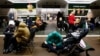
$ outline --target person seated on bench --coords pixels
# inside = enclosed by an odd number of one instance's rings
[[[60,33],[56,31],[52,31],[54,32],[49,33],[47,38],[45,42],[45,43],[47,46],[47,48],[49,52],[53,52],[57,54],[59,54],[59,50],[63,49],[63,46],[62,41],[63,41],[62,37]]]

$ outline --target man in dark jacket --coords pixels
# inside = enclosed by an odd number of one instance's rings
[[[9,47],[11,43],[11,39],[12,39],[15,28],[15,24],[13,20],[11,20],[10,19],[9,24],[5,30],[3,34],[5,35],[4,42],[4,48],[3,53],[8,53],[10,51],[9,48]]]
[[[27,23],[29,30],[32,24],[32,19],[28,16],[27,15],[26,23],[26,25]]]
[[[74,27],[75,21],[75,14],[74,16],[75,12],[76,11],[72,11],[68,17],[69,29],[70,29],[74,31]]]

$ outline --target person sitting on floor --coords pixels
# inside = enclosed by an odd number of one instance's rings
[[[59,50],[63,49],[63,43],[62,45],[63,40],[61,34],[59,32],[55,31],[54,31],[50,33],[49,33],[47,38],[45,42],[44,42],[47,46],[47,48],[49,52],[53,52],[57,54],[58,55],[59,54]]]

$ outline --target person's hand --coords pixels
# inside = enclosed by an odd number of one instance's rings
[[[53,43],[53,48],[56,49],[56,45],[57,44]]]
[[[74,21],[74,26],[76,23],[76,21]]]
[[[53,46],[54,49],[56,49],[56,46]]]

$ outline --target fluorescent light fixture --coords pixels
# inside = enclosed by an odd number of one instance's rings
[[[28,3],[34,3],[35,1],[35,3],[39,1],[40,0],[27,0]]]
[[[80,3],[89,4],[93,2],[97,0],[64,0],[68,3],[78,3],[82,4]]]
[[[7,0],[13,3],[35,3],[39,1],[40,0]]]
[[[54,13],[58,13],[56,12],[61,11],[61,9],[57,8],[56,9],[48,8],[42,8],[41,11],[43,13],[52,13],[50,12]]]

